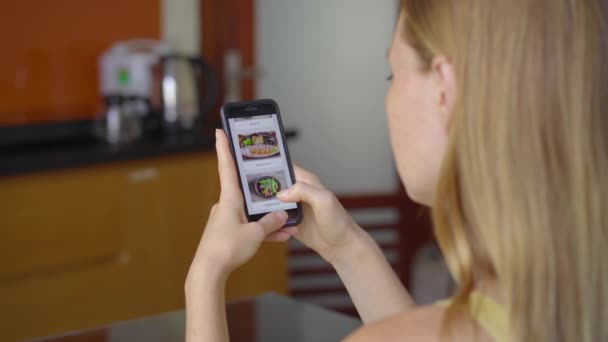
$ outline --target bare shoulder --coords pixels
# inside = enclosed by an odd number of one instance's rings
[[[345,340],[349,342],[384,341],[410,341],[414,342],[419,341],[440,341],[442,336],[442,329],[447,307],[440,305],[432,305],[418,308],[375,323],[368,324],[356,331]],[[465,311],[462,315],[454,317],[455,321],[451,322],[451,329],[448,333],[451,341],[457,342],[474,340],[480,342],[494,341]]]
[[[356,331],[345,340],[346,342],[383,341],[439,341],[442,321],[445,313],[445,307],[436,305],[421,307],[393,317],[366,325]]]

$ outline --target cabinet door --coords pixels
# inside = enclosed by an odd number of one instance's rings
[[[165,274],[168,262],[167,233],[159,210],[161,195],[159,183],[145,163],[127,163],[119,166],[84,168],[0,179],[0,231],[3,236],[0,242],[0,315],[5,323],[0,331],[0,340],[7,341],[85,328],[165,310],[170,305],[166,295],[169,291]]]
[[[43,177],[34,176],[0,179],[0,228],[2,235],[0,242],[0,278],[3,283],[23,280],[33,275],[54,273],[91,263],[98,263],[118,258],[125,243],[124,238],[125,228],[119,200],[121,195],[115,174],[111,172],[92,170],[88,172],[69,172],[48,174]]]
[[[186,155],[165,159],[160,168],[162,174],[163,210],[167,216],[166,224],[172,233],[167,241],[170,246],[171,267],[167,275],[171,279],[172,287],[171,293],[174,309],[180,309],[184,307],[184,285],[186,276],[202,235],[211,207],[218,201],[220,189],[215,153]]]
[[[0,178],[0,269],[0,315],[5,323],[0,331],[0,341],[10,341],[94,327],[118,321],[152,315],[184,307],[184,281],[205,226],[210,209],[218,199],[220,190],[215,153],[197,153],[182,156],[59,171],[16,177]],[[279,244],[265,244],[253,260],[236,271],[229,279],[226,294],[228,300],[270,291],[287,293],[286,248]]]

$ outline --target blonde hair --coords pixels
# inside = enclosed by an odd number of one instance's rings
[[[504,292],[510,321],[511,341],[599,341],[608,338],[608,60],[606,9],[600,0],[401,0],[405,22],[404,39],[416,50],[427,71],[436,55],[446,56],[454,66],[457,80],[458,98],[450,124],[450,139],[435,197],[433,216],[436,236],[450,268],[460,286],[446,318],[447,326],[465,306],[471,292],[482,278],[496,279]]]

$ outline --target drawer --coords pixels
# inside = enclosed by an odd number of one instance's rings
[[[35,274],[61,271],[89,263],[118,257],[124,244],[123,220],[121,206],[121,192],[124,187],[123,180],[116,172],[102,168],[84,170],[59,172],[0,179],[0,269],[0,282]]]

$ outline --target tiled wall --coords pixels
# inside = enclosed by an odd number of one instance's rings
[[[93,117],[101,107],[97,87],[97,58],[113,41],[134,38],[161,38],[160,0],[55,0],[51,1],[33,0],[18,0],[3,4],[0,14],[0,41],[2,45],[0,56],[0,126]]]

